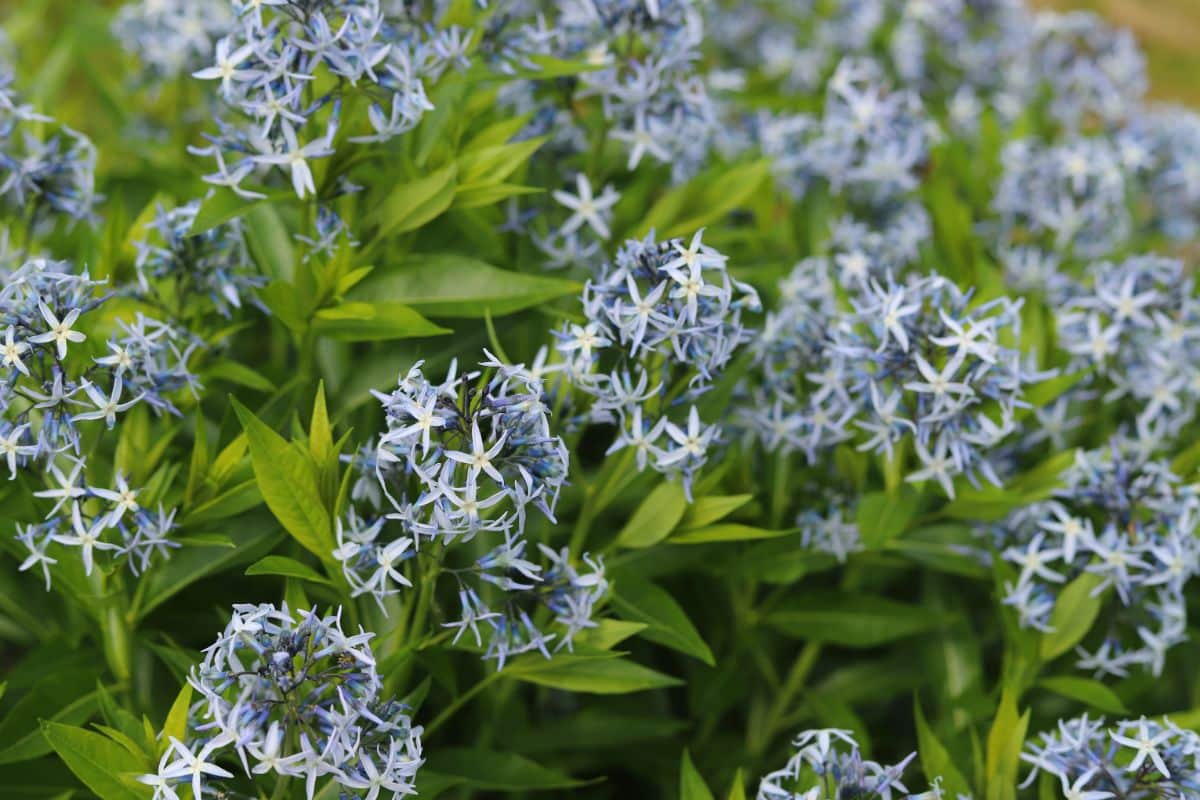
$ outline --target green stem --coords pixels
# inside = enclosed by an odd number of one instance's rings
[[[595,513],[594,509],[596,492],[593,487],[589,486],[586,491],[583,505],[573,529],[569,545],[569,555],[572,560],[578,558],[582,551],[588,535]]]
[[[89,579],[91,585],[101,599],[102,604],[99,621],[101,630],[102,645],[107,663],[114,676],[121,683],[128,684],[132,676],[132,658],[133,654],[131,628],[128,618],[119,600],[123,595],[119,592],[109,593],[103,574],[99,569],[94,569]]]
[[[786,451],[780,450],[775,454],[771,497],[770,498],[770,528],[775,529],[781,528],[790,497],[789,488],[790,483],[791,465],[790,455]]]
[[[271,795],[269,800],[283,800],[287,795],[287,790],[291,781],[290,776],[284,775],[278,775]]]
[[[298,387],[303,391],[315,381],[316,375],[316,335],[310,323],[298,343],[299,358]]]
[[[789,671],[757,735],[752,735],[749,748],[753,756],[759,756],[778,731],[785,716],[790,709],[793,702],[804,686],[823,649],[822,642],[808,641]]]
[[[411,617],[397,626],[395,633],[392,638],[395,648],[390,652],[396,652],[414,647],[424,636],[424,631],[432,606],[437,579],[440,574],[444,548],[437,551],[432,565],[427,574],[421,577],[420,587]],[[409,679],[415,662],[410,654],[397,669],[394,686],[399,687],[405,686]]]

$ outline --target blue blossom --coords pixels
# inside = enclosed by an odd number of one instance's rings
[[[861,295],[850,295],[848,309],[836,298],[826,259],[813,258],[801,262],[781,287],[784,303],[768,316],[763,333],[754,343],[755,369],[736,425],[749,438],[774,449],[802,450],[811,464],[839,442],[852,442],[859,449],[895,458],[899,442],[910,441],[919,464],[906,474],[909,481],[936,480],[948,496],[954,497],[954,479],[959,475],[999,484],[998,450],[1015,430],[1015,412],[1026,405],[1023,388],[1045,376],[1025,366],[1021,352],[1006,343],[1019,337],[1020,302],[1005,298],[979,303],[940,275],[912,276],[902,283],[870,281]]]
[[[1197,210],[1200,205],[1200,115],[1186,108],[1147,108],[1134,117],[1117,135],[1117,142],[1128,170],[1135,176],[1135,182],[1141,190],[1140,197],[1149,207],[1148,223],[1173,239],[1182,241],[1194,239],[1200,231],[1200,217]]]
[[[480,532],[523,531],[527,507],[532,506],[551,519],[558,495],[566,479],[568,459],[564,442],[550,431],[550,410],[543,400],[542,382],[524,367],[505,365],[490,356],[483,366],[493,372],[482,392],[466,392],[467,387],[481,375],[477,372],[459,374],[453,367],[444,382],[435,385],[425,378],[418,363],[402,379],[390,394],[375,392],[386,412],[388,427],[375,444],[375,474],[392,509],[391,513],[414,538],[471,538]],[[493,506],[495,510],[485,515],[478,512]]]
[[[771,160],[776,176],[796,197],[805,193],[816,177],[825,180],[835,192],[844,193],[850,200],[873,208],[893,201],[917,187],[921,165],[926,161],[935,130],[916,91],[890,87],[880,64],[867,58],[848,58],[841,61],[828,82],[821,115],[763,116],[758,121],[760,147]]]
[[[371,633],[344,634],[339,612],[322,617],[312,611],[292,611],[286,606],[235,604],[231,620],[217,640],[204,651],[204,660],[192,669],[188,681],[201,696],[189,709],[186,741],[173,739],[156,772],[139,779],[155,788],[154,798],[174,798],[177,784],[191,783],[195,795],[220,789],[222,779],[234,778],[218,761],[241,765],[247,776],[275,773],[278,781],[292,777],[303,780],[306,798],[313,800],[318,780],[327,776],[350,797],[362,790],[372,797],[412,795],[416,776],[423,763],[420,727],[413,725],[404,705],[382,694],[382,684],[370,646]]]
[[[1200,737],[1195,732],[1182,729],[1165,717],[1162,721],[1146,719],[1124,720],[1108,726],[1103,718],[1091,720],[1086,715],[1074,719],[1059,721],[1057,729],[1043,733],[1022,752],[1021,759],[1033,766],[1023,786],[1029,786],[1041,771],[1058,778],[1065,796],[1085,800],[1103,800],[1116,797],[1143,800],[1192,796],[1200,787]]]
[[[712,386],[739,346],[750,339],[750,331],[742,322],[742,310],[757,311],[760,305],[756,291],[730,276],[725,256],[703,242],[703,231],[698,231],[686,245],[682,239],[656,243],[654,237],[628,241],[585,287],[582,300],[587,321],[584,325],[570,324],[555,333],[565,379],[591,401],[583,416],[586,421],[617,424],[619,433],[610,452],[634,446],[640,469],[651,459],[654,468],[670,475],[680,475],[686,488],[704,461],[718,431],[700,421],[694,401]]]
[[[216,43],[213,61],[192,74],[199,80],[215,81],[225,109],[217,119],[218,133],[208,136],[209,143],[191,151],[215,159],[218,170],[204,179],[248,196],[260,194],[241,185],[252,174],[264,179],[277,169],[284,173],[299,198],[319,194],[310,162],[333,156],[336,132],[344,126],[356,142],[383,142],[411,130],[431,107],[425,83],[435,81],[450,67],[463,67],[471,37],[453,26],[438,30],[404,14],[387,15],[378,2],[291,1],[266,3],[235,3],[237,19]],[[343,119],[344,95],[356,91],[364,100],[362,117]]]
[[[995,234],[1000,246],[1012,245],[1016,239],[1030,236],[1061,253],[1084,258],[1100,257],[1111,253],[1130,234],[1132,222],[1126,200],[1126,174],[1119,151],[1105,138],[1071,138],[1059,143],[1050,145],[1026,139],[1010,142],[1002,152],[1003,175],[995,191],[993,208],[999,216]]]
[[[482,372],[459,373],[453,366],[445,380],[435,385],[424,376],[419,363],[401,377],[396,391],[376,394],[387,416],[387,431],[350,461],[361,475],[350,493],[355,503],[337,525],[337,547],[334,551],[354,595],[371,595],[388,614],[387,599],[421,580],[436,580],[425,569],[423,560],[448,558],[440,573],[453,579],[459,589],[460,617],[442,624],[455,631],[456,644],[469,629],[476,646],[500,668],[514,655],[537,650],[548,657],[555,651],[571,647],[577,632],[595,626],[594,616],[608,589],[602,561],[584,554],[582,566],[567,554],[539,544],[534,554],[524,533],[531,507],[553,522],[558,495],[566,481],[569,457],[562,439],[552,433],[541,375],[545,370],[544,353],[531,368],[505,365],[489,353]],[[457,544],[487,535],[488,547],[464,565],[456,555]]]
[[[902,798],[937,800],[942,796],[937,777],[928,792],[912,794],[901,781],[909,764],[916,756],[915,752],[892,766],[864,759],[851,731],[838,729],[821,729],[803,731],[792,742],[794,752],[785,766],[762,777],[756,796],[757,800],[819,800],[823,798],[857,797]]]
[[[835,497],[822,512],[811,507],[801,511],[796,518],[796,526],[800,531],[802,547],[809,551],[831,554],[840,563],[844,563],[850,553],[860,552],[864,548],[856,518],[856,503],[845,498]]]
[[[168,512],[160,505],[156,511],[143,506],[139,496],[142,490],[131,488],[123,474],[118,471],[111,488],[84,483],[85,461],[61,457],[47,469],[57,485],[49,489],[34,492],[34,496],[57,500],[43,522],[18,525],[16,539],[28,553],[18,569],[24,571],[37,567],[41,568],[48,591],[52,583],[51,566],[60,562],[67,548],[76,549],[85,574],[90,575],[95,567],[98,554],[109,553],[108,558],[115,564],[125,564],[135,576],[145,571],[155,556],[168,557],[170,550],[181,546],[170,538],[175,526],[175,510]]]
[[[1155,437],[1176,433],[1195,417],[1200,391],[1200,308],[1197,304],[1193,283],[1181,261],[1150,255],[1130,257],[1120,262],[1097,262],[1088,267],[1085,284],[1071,291],[1058,313],[1058,334],[1062,349],[1069,353],[1073,370],[1090,370],[1105,404],[1131,398],[1138,428],[1155,431]]]
[[[717,121],[716,110],[697,67],[705,28],[699,4],[689,0],[571,0],[547,6],[522,0],[501,3],[506,13],[503,26],[483,34],[484,42],[494,42],[498,70],[540,70],[539,60],[546,57],[585,61],[597,68],[578,75],[578,86],[566,92],[540,92],[542,82],[530,79],[512,83],[500,97],[520,113],[533,113],[532,131],[553,133],[556,144],[582,151],[587,145],[587,136],[581,132],[571,109],[562,104],[595,98],[614,139],[627,147],[629,169],[637,167],[647,156],[670,166],[676,181],[691,176],[701,169],[710,149]]]
[[[0,324],[4,331],[0,362],[0,416],[23,428],[23,436],[37,446],[36,457],[50,462],[56,454],[68,451],[79,453],[80,424],[99,418],[111,427],[118,413],[141,401],[157,409],[178,413],[168,396],[182,387],[197,385],[186,364],[197,343],[178,344],[182,337],[164,324],[139,316],[134,323],[119,322],[127,336],[110,340],[108,356],[88,359],[78,350],[88,337],[82,330],[90,314],[112,296],[97,294],[102,283],[91,280],[87,273],[75,273],[67,263],[33,259],[5,276],[5,285],[0,291]],[[90,400],[93,410],[83,410]]]
[[[126,51],[135,55],[144,72],[143,78],[150,81],[162,81],[177,78],[202,68],[211,56],[216,40],[228,30],[234,21],[233,5],[225,0],[137,0],[121,6],[113,21],[113,33]]]
[[[1032,81],[1049,83],[1049,110],[1058,121],[1070,128],[1079,128],[1093,115],[1110,124],[1126,120],[1138,111],[1147,87],[1145,60],[1131,33],[1127,30],[1113,27],[1096,14],[1085,12],[1056,13],[1046,12],[1037,15],[1027,65]],[[1035,85],[1030,89],[1034,94],[1039,87]]]
[[[1016,609],[1022,625],[1045,631],[1051,630],[1051,614],[1062,586],[1086,573],[1095,576],[1095,595],[1110,589],[1118,601],[1097,647],[1079,646],[1077,666],[1097,674],[1124,677],[1135,664],[1157,675],[1162,672],[1166,651],[1186,638],[1187,608],[1183,589],[1200,570],[1200,548],[1194,535],[1200,503],[1195,486],[1184,484],[1162,461],[1149,460],[1129,442],[1116,439],[1107,450],[1077,451],[1075,463],[1061,477],[1062,485],[1052,499],[1023,507],[986,531],[1002,557],[1020,570],[1016,582],[1006,586],[1004,602]]]
[[[148,227],[146,237],[134,242],[137,254],[135,262],[140,296],[161,305],[170,304],[182,316],[192,317],[196,294],[206,298],[215,310],[227,318],[247,300],[259,306],[253,291],[266,284],[265,278],[257,273],[249,255],[241,221],[235,219],[193,234],[192,229],[201,205],[198,200],[187,204],[169,209],[159,205]]]
[[[13,85],[14,75],[8,65],[0,61],[0,201],[4,202],[13,218],[23,220],[25,229],[35,232],[46,224],[53,224],[56,214],[72,222],[96,220],[95,207],[101,198],[95,188],[96,149],[87,136],[33,110],[31,106],[21,103]],[[30,242],[22,242],[24,256],[31,255]]]

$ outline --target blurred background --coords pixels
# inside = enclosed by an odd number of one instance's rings
[[[1150,95],[1158,100],[1186,102],[1191,105],[1200,105],[1200,0],[1035,0],[1034,5],[1060,11],[1080,9],[1094,11],[1131,30],[1141,43],[1146,53],[1151,75]]]

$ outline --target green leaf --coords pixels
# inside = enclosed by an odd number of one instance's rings
[[[723,519],[741,508],[753,499],[753,494],[738,494],[740,495],[719,496],[715,495],[699,497],[689,506],[679,526],[680,530],[689,530],[704,527]]]
[[[317,470],[318,484],[321,490],[323,503],[328,508],[334,509],[335,516],[340,477],[339,445],[334,442],[332,429],[326,404],[324,382],[320,380],[314,402],[309,431],[309,451]]]
[[[714,170],[667,192],[651,207],[638,229],[640,237],[645,235],[654,228],[660,240],[689,235],[711,223],[721,220],[728,213],[749,201],[769,176],[769,163],[765,159]]]
[[[438,336],[453,332],[433,323],[412,308],[401,303],[391,302],[376,303],[353,301],[317,311],[314,317],[314,328],[318,334],[345,341],[375,341]]]
[[[1030,716],[1029,709],[1022,716],[1018,711],[1015,691],[1007,687],[1002,693],[1000,703],[987,739],[985,776],[986,800],[1017,800],[1016,792],[1020,753],[1023,746]]]
[[[466,151],[461,154],[457,161],[460,183],[465,187],[473,187],[501,183],[526,162],[546,140],[546,137],[536,137],[515,142],[492,145]]]
[[[331,585],[331,581],[307,565],[289,557],[274,555],[270,555],[256,562],[248,567],[244,573],[249,576],[262,575],[282,576]]]
[[[667,591],[652,583],[629,576],[623,575],[614,582],[611,601],[616,612],[625,619],[646,624],[647,628],[639,634],[643,637],[697,658],[710,666],[715,666],[715,660],[711,651],[682,608]]]
[[[186,740],[188,716],[192,697],[192,687],[190,682],[184,682],[171,707],[164,721],[159,747],[160,754],[166,750],[170,745],[172,738],[182,742]]]
[[[1056,376],[1042,381],[1025,390],[1024,400],[1029,403],[1035,408],[1041,408],[1053,402],[1060,396],[1078,383],[1092,371],[1089,369]]]
[[[797,533],[796,529],[773,530],[733,523],[720,523],[704,527],[680,532],[670,538],[669,542],[673,544],[703,544],[719,542],[752,541],[784,537]]]
[[[447,210],[456,196],[457,165],[451,164],[415,181],[395,188],[367,219],[367,226],[378,227],[377,236],[381,238],[393,234],[414,230],[426,224]]]
[[[1067,450],[1054,455],[1027,471],[1010,480],[1005,487],[986,486],[972,487],[964,478],[956,489],[956,498],[944,507],[942,513],[949,517],[974,522],[1000,520],[1016,507],[1047,499],[1059,485],[1062,472],[1070,466],[1076,457],[1074,450]]]
[[[189,235],[194,236],[205,232],[219,225],[241,216],[260,204],[292,197],[292,193],[287,191],[263,192],[267,197],[259,199],[248,199],[240,197],[231,190],[223,188],[212,190],[212,194],[203,201],[189,231]]]
[[[584,59],[572,60],[559,58],[551,55],[536,54],[521,57],[521,62],[532,66],[518,66],[511,77],[532,80],[546,80],[563,77],[569,77],[604,68],[603,64],[597,63]]]
[[[150,758],[156,756],[153,739],[147,739],[142,725],[134,715],[117,704],[110,693],[106,690],[101,682],[97,681],[97,695],[99,707],[104,718],[109,724],[133,743],[137,754]],[[109,738],[114,738],[111,733]]]
[[[247,435],[255,477],[267,505],[286,530],[304,547],[323,561],[331,560],[334,544],[329,512],[321,503],[319,486],[315,467],[305,453],[298,452],[285,440],[236,400],[230,399]]]
[[[559,653],[549,660],[535,653],[516,659],[502,672],[506,677],[566,691],[600,694],[621,694],[680,685],[681,681],[610,653],[598,655]]]
[[[1190,478],[1200,467],[1200,439],[1198,439],[1181,451],[1171,462],[1171,472],[1185,479]]]
[[[745,777],[742,769],[738,767],[725,800],[746,800],[745,785]]]
[[[149,786],[123,780],[122,776],[134,778],[144,771],[134,756],[117,743],[99,734],[84,729],[52,722],[43,724],[44,736],[73,774],[102,800],[145,800],[154,794]]]
[[[517,116],[507,117],[491,124],[475,135],[463,146],[460,152],[465,154],[493,146],[507,143],[524,129],[533,116],[532,112]]]
[[[1128,716],[1130,712],[1118,696],[1111,688],[1097,680],[1073,676],[1044,677],[1036,686],[1059,695],[1085,704],[1105,713]]]
[[[421,768],[422,775],[427,770],[435,774],[451,776],[463,784],[479,790],[503,792],[574,789],[587,785],[590,781],[578,780],[560,771],[546,767],[514,753],[498,752],[475,748],[438,747],[429,751],[426,764]]]
[[[326,402],[324,382],[319,381],[311,416],[309,434],[309,442],[310,452],[315,462],[319,465],[323,465],[331,458],[336,458],[331,427]]]
[[[0,750],[0,764],[17,763],[40,757],[50,752],[51,746],[33,719],[25,721],[34,724],[32,728]],[[92,691],[66,703],[60,707],[56,707],[54,713],[48,716],[48,720],[68,724],[81,724],[93,715],[99,707],[99,695],[97,691]],[[6,735],[13,726],[14,719],[19,723],[25,716],[25,710],[35,710],[39,700],[44,693],[34,689],[13,708],[5,719],[3,725]],[[45,694],[55,694],[52,686],[45,689]]]
[[[582,647],[605,651],[611,650],[623,641],[645,630],[648,626],[644,623],[608,618],[598,619],[596,626],[582,630],[575,635],[574,642]]]
[[[308,315],[311,309],[305,306],[301,299],[297,290],[292,284],[282,280],[273,280],[258,292],[260,298],[272,313],[276,317],[293,333],[300,334],[306,330],[308,323]]]
[[[251,389],[255,391],[267,393],[275,391],[275,387],[273,383],[260,373],[241,363],[226,360],[222,360],[204,370],[202,378],[206,383],[216,380]]]
[[[264,501],[256,481],[252,478],[232,487],[210,499],[199,503],[190,508],[186,508],[182,523],[186,526],[193,527],[199,524],[228,518],[253,508]]]
[[[1070,582],[1058,595],[1049,622],[1052,631],[1041,636],[1040,653],[1043,660],[1050,660],[1068,651],[1081,641],[1090,629],[1100,611],[1103,600],[1102,594],[1092,595],[1104,579],[1093,573],[1085,572]]]
[[[643,548],[651,546],[665,539],[672,531],[682,518],[687,508],[687,499],[682,488],[677,482],[663,481],[656,486],[639,506],[615,539],[615,545],[628,548]]]
[[[883,597],[855,594],[813,594],[795,599],[786,607],[767,615],[766,622],[780,631],[800,639],[825,642],[850,647],[873,647],[925,632],[944,624],[944,618],[927,608],[900,603]]]
[[[680,767],[680,800],[714,800],[714,796],[694,765],[689,751],[685,749],[682,755]]]
[[[296,266],[296,258],[291,234],[280,218],[276,208],[270,204],[253,205],[245,214],[243,222],[248,248],[255,262],[268,277],[291,282],[295,276]]]
[[[863,543],[870,549],[878,548],[901,535],[909,526],[916,514],[919,503],[919,495],[909,487],[903,487],[899,492],[892,494],[881,492],[873,492],[862,496],[857,507],[857,524]]]
[[[927,722],[919,702],[914,696],[914,715],[918,739],[918,747],[922,768],[928,781],[932,781],[938,777],[942,778],[942,786],[948,796],[957,797],[971,795],[969,783],[958,768],[949,752],[939,739]]]
[[[189,469],[184,498],[184,505],[190,507],[202,487],[209,468],[209,462],[208,439],[202,411],[198,406],[195,419],[193,448],[189,462]]]
[[[512,197],[540,193],[545,191],[538,187],[504,183],[462,186],[454,198],[454,208],[470,209],[496,204]]]
[[[282,538],[282,534],[269,525],[259,524],[245,527],[233,527],[228,535],[234,544],[233,549],[223,544],[201,547],[188,547],[174,553],[168,561],[141,578],[145,585],[144,600],[137,610],[139,620],[170,598],[197,581],[241,563],[253,560],[272,548]],[[258,496],[257,487],[253,493]]]
[[[494,316],[501,316],[539,305],[563,295],[577,294],[583,289],[578,283],[562,279],[505,270],[477,260],[453,253],[409,256],[391,269],[378,269],[350,293],[350,299],[357,299],[401,302],[433,317],[482,319],[488,311]]]

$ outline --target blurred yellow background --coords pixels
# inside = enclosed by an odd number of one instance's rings
[[[1150,70],[1151,96],[1160,100],[1174,100],[1200,106],[1200,0],[1036,0],[1037,5],[1058,10],[1083,9],[1096,11],[1116,23],[1132,30],[1146,52]]]

